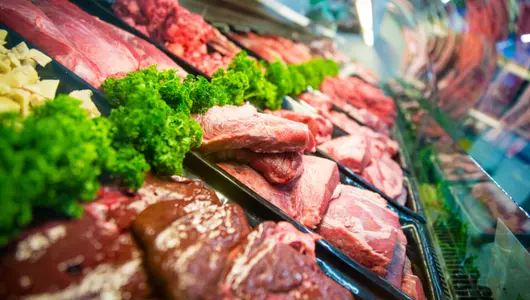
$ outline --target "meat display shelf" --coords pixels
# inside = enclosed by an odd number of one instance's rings
[[[91,90],[93,94],[91,98],[95,105],[102,115],[109,115],[111,107],[105,99],[101,92],[90,85],[84,80],[56,61],[53,58],[52,61],[44,67],[38,67],[37,70],[38,74],[41,79],[56,79],[61,80],[57,90],[57,94],[68,94],[73,91],[78,90]],[[0,24],[0,29],[8,31],[5,47],[11,48],[22,42],[23,42],[31,49],[41,50],[39,48],[34,46],[23,38],[16,32],[3,24]]]
[[[161,45],[141,32],[114,15],[111,6],[114,1],[112,0],[69,0],[88,13],[93,15],[104,21],[114,25],[130,33],[151,43],[173,60],[178,65],[187,72],[194,75],[199,75],[208,78],[210,77],[202,72],[182,58],[169,51],[167,48]]]
[[[192,151],[186,156],[185,166],[207,183],[223,194],[233,199],[245,199],[245,205],[259,206],[262,210],[266,210],[271,220],[280,221],[287,221],[303,232],[313,232],[292,218],[248,187],[217,166],[215,162],[198,152]],[[411,261],[415,273],[422,281],[428,299],[443,299],[443,295],[439,276],[431,258],[435,255],[430,248],[425,232],[425,227],[402,213],[398,212],[403,230],[409,242],[407,246],[407,256]],[[347,256],[328,242],[320,239],[317,243],[317,252],[323,251],[337,262],[331,266],[337,269],[337,274],[349,274],[369,288],[376,288],[395,298],[409,298],[384,279],[376,275]],[[341,183],[360,187],[356,183],[351,181],[347,176],[341,176]],[[355,293],[355,289],[349,289]]]

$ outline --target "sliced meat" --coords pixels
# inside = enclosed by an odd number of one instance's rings
[[[293,218],[297,218],[299,214],[291,200],[291,195],[289,189],[278,187],[271,184],[260,174],[249,166],[233,163],[219,163],[217,165],[265,199],[279,208],[285,213]]]
[[[319,234],[335,246],[345,252],[348,256],[381,276],[387,276],[387,267],[392,259],[396,245],[398,233],[401,229],[398,216],[386,207],[386,201],[376,194],[369,191],[346,185],[339,185],[336,189],[327,211],[318,230]]]
[[[370,140],[362,135],[350,135],[336,138],[321,145],[319,149],[346,167],[357,173],[362,173],[365,168],[372,160],[371,153]]]
[[[75,48],[71,42],[46,14],[36,6],[30,0],[5,0],[0,2],[0,21],[15,31],[28,41],[69,69],[92,85],[99,86],[106,77],[90,57]],[[89,36],[77,38],[87,38],[91,36]]]
[[[403,172],[397,163],[387,156],[384,156],[376,160],[374,159],[370,165],[366,167],[361,175],[364,179],[393,199],[398,197],[401,195],[403,188]]]
[[[239,107],[229,105],[221,107],[217,106],[210,108],[206,114],[194,116],[195,120],[200,124],[204,131],[203,142],[199,150],[206,152],[213,152],[225,150],[246,148],[256,152],[272,153],[314,151],[315,143],[313,136],[306,125],[275,116],[259,113],[252,105],[247,104]]]
[[[250,230],[245,214],[240,207],[232,204],[221,206],[213,205],[182,215],[186,212],[178,207],[180,202],[173,201],[154,204],[141,213],[135,221],[133,227],[134,232],[138,237],[145,250],[145,262],[155,284],[162,289],[164,295],[170,299],[198,299],[213,298],[218,292],[218,284],[222,277],[224,267],[230,252],[247,235]]]
[[[279,153],[258,153],[245,149],[237,149],[235,150],[227,150],[213,153],[213,156],[219,161],[233,161],[249,165],[260,173],[272,184],[288,184],[299,178],[303,172],[302,154],[293,152]]]
[[[333,129],[333,125],[330,121],[319,115],[299,112],[295,112],[287,110],[281,110],[273,111],[267,110],[264,112],[271,114],[287,119],[297,122],[306,124],[313,135],[315,139],[317,145],[319,145],[326,141],[330,140]]]
[[[415,300],[423,300],[427,299],[425,296],[422,284],[419,278],[412,273],[411,265],[410,261],[407,257],[405,260],[403,275],[402,291],[410,297]]]
[[[291,192],[291,200],[297,208],[298,214],[298,219],[301,223],[309,228],[315,228],[320,222],[322,217],[326,211],[334,191],[340,182],[340,177],[337,165],[332,161],[326,159],[313,156],[304,155],[303,158],[304,171],[301,177],[295,184]]]
[[[302,101],[303,101],[315,109],[320,113],[326,112],[330,111],[333,105],[332,101],[330,97],[324,94],[315,92],[315,93],[306,92],[306,93],[301,94],[298,98]]]
[[[223,296],[228,299],[353,299],[352,295],[345,289],[323,274],[316,263],[314,255],[305,253],[291,243],[285,243],[280,237],[284,235],[282,232],[285,228],[280,229],[283,223],[264,222],[252,231],[229,259],[222,286]],[[307,239],[306,234],[297,232],[301,239]],[[293,227],[291,233],[296,232]]]

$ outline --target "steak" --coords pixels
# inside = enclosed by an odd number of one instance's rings
[[[343,251],[353,259],[381,276],[387,276],[387,267],[391,261],[396,245],[398,233],[401,229],[398,216],[386,207],[387,203],[377,194],[348,185],[339,185],[336,189],[328,209],[323,218],[318,233],[332,244]]]
[[[298,220],[305,226],[312,229],[316,227],[320,222],[322,217],[327,209],[331,198],[335,189],[340,183],[340,177],[337,165],[332,161],[326,159],[313,156],[303,155],[304,171],[300,179],[296,182],[291,191],[291,200],[296,206],[298,213]]]
[[[397,163],[387,156],[384,156],[379,159],[373,160],[371,164],[365,168],[361,175],[364,179],[393,199],[398,198],[402,194],[403,186],[403,172]]]
[[[313,136],[306,125],[268,114],[258,113],[255,108],[248,104],[240,107],[227,105],[222,107],[216,106],[210,108],[206,114],[200,115],[195,115],[194,119],[200,124],[204,131],[203,141],[200,150],[207,153],[234,149],[241,149],[245,148],[257,152],[272,153],[293,152],[314,151],[315,143]]]
[[[365,168],[372,160],[371,153],[370,140],[362,135],[349,135],[334,139],[323,144],[318,148],[325,153],[353,171],[357,173],[362,173]]]
[[[411,265],[410,261],[407,257],[405,260],[403,275],[402,291],[410,297],[415,300],[423,300],[427,299],[425,296],[422,284],[419,278],[412,273]]]
[[[333,192],[339,183],[340,179],[337,165],[333,162],[326,159],[310,156],[303,156],[303,167],[304,171],[302,175],[294,184],[287,186],[275,186],[266,181],[261,175],[248,166],[222,163],[218,165],[241,182],[249,187],[265,199],[278,207],[288,215],[296,219],[309,228],[315,228],[319,223],[327,208]]]
[[[0,21],[18,33],[25,39],[78,75],[92,85],[97,87],[105,79],[104,75],[93,61],[82,52],[78,51],[64,34],[44,12],[27,0],[5,0],[0,2]],[[78,39],[87,37],[77,36]]]
[[[321,116],[307,113],[289,111],[287,110],[283,110],[271,111],[267,110],[264,112],[271,114],[287,119],[297,122],[306,124],[313,135],[317,145],[319,145],[326,141],[330,140],[333,129],[333,124],[328,120]]]
[[[148,298],[150,291],[146,275],[142,267],[141,253],[129,233],[120,233],[115,227],[111,226],[89,213],[85,213],[82,219],[50,222],[45,225],[27,231],[23,237],[12,243],[5,249],[0,257],[0,299],[19,299],[23,297],[38,297],[46,299],[93,299],[102,298],[107,294],[117,295],[120,299],[128,295],[132,298]]]
[[[212,153],[218,161],[235,161],[240,163],[247,164],[262,174],[269,183],[274,184],[288,184],[297,179],[302,175],[303,169],[302,154],[293,152],[279,153],[258,153],[245,149],[235,149]]]
[[[164,295],[169,299],[214,299],[218,291],[217,285],[221,279],[224,267],[230,252],[248,233],[250,229],[244,213],[240,207],[232,204],[221,206],[214,205],[201,208],[192,212],[186,213],[186,209],[178,206],[183,202],[175,201],[157,203],[149,207],[137,217],[133,226],[133,231],[139,238],[145,250],[145,262],[155,284],[162,289]]]
[[[282,223],[264,222],[252,231],[234,252],[227,263],[228,267],[222,283],[223,298],[228,299],[353,299],[352,294],[323,274],[316,263],[314,253],[308,253],[292,243],[285,243],[281,238],[286,235],[282,233],[288,228],[292,235],[297,235],[301,240],[308,239],[307,234],[299,232],[289,224]]]
[[[289,189],[272,185],[260,174],[249,166],[233,163],[219,163],[217,165],[245,185],[262,197],[274,205],[281,209],[284,213],[293,218],[298,218],[299,214],[294,203],[291,200],[291,194]]]

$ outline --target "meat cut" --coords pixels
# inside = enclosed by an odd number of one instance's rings
[[[364,170],[372,161],[370,139],[368,139],[362,135],[350,135],[336,138],[321,145],[319,148],[328,155],[336,160],[341,164],[355,172],[361,174]]]
[[[228,40],[216,29],[208,24],[200,15],[192,13],[178,4],[178,0],[118,0],[113,3],[114,13],[124,21],[167,48],[171,52],[183,58],[203,72],[210,76],[220,67],[227,67],[232,57],[241,50]],[[207,42],[219,52],[208,53]]]
[[[213,153],[213,155],[217,161],[235,161],[243,164],[247,164],[262,174],[263,177],[269,182],[273,184],[287,184],[299,178],[303,172],[302,154],[294,152],[278,153],[258,153],[245,149],[238,149],[234,150],[227,150]]]
[[[391,198],[396,198],[401,195],[403,187],[403,172],[397,163],[387,156],[384,156],[378,159],[373,159],[370,165],[365,168],[361,176],[370,183],[382,191]]]
[[[319,145],[326,141],[330,140],[333,129],[332,123],[324,117],[314,114],[300,112],[296,112],[287,110],[283,110],[271,111],[267,110],[264,112],[271,114],[287,119],[298,122],[306,124],[313,135],[317,145]]]
[[[303,156],[303,173],[299,179],[294,184],[287,186],[275,186],[266,181],[261,175],[248,166],[226,163],[217,164],[223,169],[264,198],[281,209],[288,215],[298,220],[304,225],[310,228],[315,228],[319,223],[327,208],[334,190],[339,183],[340,177],[336,164],[331,161],[321,158],[310,156]]]
[[[309,250],[300,246],[308,243],[303,241],[308,239],[307,235],[300,233],[291,225],[287,223],[280,223],[266,222],[261,224],[247,236],[246,240],[241,243],[237,252],[227,263],[228,267],[222,286],[224,299],[353,299],[352,295],[348,293],[339,285],[324,275],[317,265],[314,253],[314,248]],[[287,235],[291,236],[288,241],[283,238]],[[293,238],[298,241],[293,244]]]
[[[306,125],[268,114],[258,113],[256,109],[247,103],[246,105],[238,107],[227,105],[222,107],[216,106],[210,108],[206,114],[194,116],[194,119],[202,126],[204,133],[203,140],[200,150],[207,153],[233,149],[249,149],[255,152],[273,153],[292,152],[314,151],[315,143],[313,136]]]
[[[291,200],[290,190],[277,186],[275,186],[268,182],[265,178],[252,168],[246,165],[234,163],[218,163],[217,165],[245,185],[262,197],[277,207],[281,209],[284,213],[293,218],[297,218],[299,214],[294,203]]]
[[[139,215],[133,226],[133,231],[138,237],[145,250],[145,264],[152,274],[153,281],[163,292],[167,299],[203,299],[208,298],[218,293],[217,284],[222,278],[224,268],[230,252],[250,231],[245,215],[241,208],[232,204],[221,206],[214,205],[201,208],[193,212],[187,213],[181,210],[178,214],[178,201],[172,202],[162,202],[149,207]],[[165,206],[159,210],[158,205]]]
[[[181,69],[163,53],[145,41],[135,37],[109,24],[103,22],[88,14],[70,2],[65,0],[20,1],[9,0],[0,2],[0,21],[14,30],[34,45],[49,55],[92,85],[98,88],[107,77],[119,77],[129,72],[157,64],[162,68],[172,68]],[[184,75],[183,70],[178,73]]]
[[[105,79],[104,75],[93,61],[83,53],[76,49],[48,16],[28,0],[8,0],[0,2],[0,21],[21,35],[28,41],[40,49],[71,70],[79,76],[94,86],[98,86]]]
[[[387,267],[392,260],[398,237],[398,233],[401,229],[398,215],[388,209],[386,201],[377,194],[348,185],[339,185],[335,191],[332,199],[319,227],[318,232],[324,238],[343,251],[354,260],[370,269],[381,276],[387,276]]]

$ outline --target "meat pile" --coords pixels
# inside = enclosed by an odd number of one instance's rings
[[[398,152],[398,143],[385,135],[374,131],[370,128],[358,124],[343,113],[332,110],[330,98],[317,93],[305,93],[300,96],[300,99],[317,109],[322,115],[349,134],[326,142],[320,145],[319,149],[333,158],[346,167],[350,168],[354,172],[360,175],[366,180],[392,198],[399,199],[402,203],[407,197],[400,197],[406,192],[403,186],[403,172],[398,164],[392,159]]]
[[[298,64],[306,62],[312,59],[313,57],[309,48],[303,44],[293,42],[283,37],[271,34],[261,35],[250,32],[248,33],[231,33],[231,37],[238,41],[239,43],[257,54],[266,61],[272,62],[279,60],[288,64]]]
[[[207,152],[218,151],[224,154],[215,158],[222,161],[217,165],[288,215],[307,227],[316,231],[351,257],[417,299],[424,299],[420,280],[407,268],[405,251],[407,241],[401,229],[398,215],[387,208],[387,202],[376,194],[349,186],[340,184],[340,176],[337,165],[333,161],[300,153],[308,148],[308,144],[301,142],[309,130],[307,125],[269,115],[259,113],[247,105],[240,107],[228,106],[211,108],[205,115],[199,115],[194,118],[204,127],[205,137],[200,149]],[[375,166],[373,171],[368,167],[364,170],[370,174],[380,172],[388,155],[383,155]],[[278,174],[293,174],[293,166],[298,167],[297,176],[288,182],[277,180]],[[288,152],[295,149],[285,147],[285,139],[294,140],[292,144],[299,144],[298,153]],[[410,282],[415,282],[413,291],[409,286]],[[295,119],[296,113],[291,112],[290,117]],[[280,153],[282,160],[274,160]],[[386,174],[395,170],[382,170]],[[300,157],[300,161],[295,160],[293,156]],[[225,154],[227,149],[231,151],[229,155]],[[314,147],[314,143],[310,143],[310,148]]]
[[[232,204],[221,206],[214,192],[203,188],[202,182],[180,178],[170,181],[150,177],[143,188],[135,195],[125,194],[112,188],[103,188],[100,192],[100,199],[86,206],[86,213],[81,219],[50,222],[29,230],[19,239],[8,246],[0,259],[0,298],[5,299],[31,298],[54,299],[96,299],[110,297],[120,299],[241,299],[298,298],[321,299],[353,299],[352,294],[323,274],[316,262],[313,235],[301,233],[288,223],[264,222],[253,229],[248,225],[245,214],[240,207]]]
[[[182,76],[186,75],[171,59],[151,44],[109,24],[105,23],[83,11],[75,5],[66,0],[44,0],[40,1],[20,0],[7,0],[0,3],[0,21],[18,33],[28,41],[49,55],[92,85],[98,88],[107,77],[119,77],[129,72],[145,68],[153,64],[158,64],[159,68],[166,69],[170,68],[179,69]]]
[[[219,68],[228,66],[233,56],[241,50],[228,40],[216,29],[208,24],[200,15],[192,13],[178,4],[178,0],[116,0],[113,5],[114,13],[124,21],[167,48],[171,52],[187,61],[206,74],[210,76]],[[207,44],[213,47],[216,51],[212,53],[208,53]]]
[[[384,124],[389,127],[393,127],[397,114],[396,107],[393,99],[385,95],[382,91],[358,78],[354,77],[345,78],[335,77],[327,77],[323,82],[320,88],[321,92],[332,98],[333,103],[347,112],[353,107],[359,109],[364,109],[376,117]]]
[[[327,119],[319,115],[307,113],[290,111],[288,110],[281,110],[273,111],[267,110],[264,112],[274,115],[297,122],[306,124],[311,132],[315,140],[317,146],[331,139],[333,128],[333,124]]]

